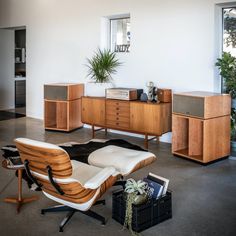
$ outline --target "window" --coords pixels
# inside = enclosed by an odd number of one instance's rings
[[[223,8],[223,51],[226,52],[230,52],[231,54],[232,55],[236,57],[236,7],[230,7],[228,8]]]
[[[236,57],[236,7],[234,6],[224,6],[220,9],[222,9],[222,32],[221,36],[222,44],[221,44],[223,53],[224,52],[227,52],[231,54],[232,56]],[[222,78],[221,83],[221,91],[223,92],[227,92],[226,86],[224,78]]]
[[[110,19],[110,47],[111,51],[120,52],[130,52],[130,17],[123,17],[125,18],[120,18]]]

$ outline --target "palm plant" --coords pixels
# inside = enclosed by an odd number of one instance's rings
[[[89,68],[87,77],[88,76],[89,77],[97,83],[106,83],[111,81],[112,79],[111,75],[117,73],[116,69],[123,63],[120,63],[116,56],[115,52],[111,52],[110,50],[103,49],[105,50],[98,49],[98,50],[92,58],[87,60],[88,63],[87,66]]]

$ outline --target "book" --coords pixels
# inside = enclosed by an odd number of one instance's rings
[[[163,177],[156,175],[152,173],[149,173],[147,177],[149,179],[153,181],[155,181],[160,184],[163,185],[163,193],[161,194],[165,195],[167,191],[169,183],[169,179],[167,179]]]
[[[23,167],[24,166],[21,160],[20,156],[16,156],[18,157],[8,157],[9,162],[10,166],[17,167]]]
[[[142,179],[148,184],[148,188],[149,187],[151,192],[152,198],[156,199],[160,197],[162,194],[164,186],[160,184],[155,181],[151,180],[147,178]]]
[[[1,148],[1,150],[5,153],[2,155],[8,162],[8,168],[14,168],[23,167],[23,163],[22,162],[18,151],[15,145],[8,145]]]

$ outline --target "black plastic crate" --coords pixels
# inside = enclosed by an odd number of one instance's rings
[[[172,203],[171,192],[167,190],[167,194],[157,199],[150,199],[147,203],[139,205],[132,205],[133,210],[132,223],[132,229],[137,232],[140,232],[148,228],[166,220],[172,218]],[[123,225],[124,224],[126,207],[126,201],[123,194],[123,190],[113,193],[112,198],[112,218],[114,219]]]

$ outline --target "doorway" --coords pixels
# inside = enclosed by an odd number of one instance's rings
[[[15,32],[14,36],[15,40],[15,50],[14,48],[15,60],[15,112],[18,113],[25,114],[26,104],[26,29],[16,29]]]
[[[14,27],[12,28],[8,28],[0,29],[0,52],[1,50],[0,59],[0,120],[3,120],[21,117],[26,115],[26,27]]]

